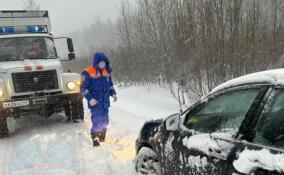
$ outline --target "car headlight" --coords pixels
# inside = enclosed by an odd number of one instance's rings
[[[67,88],[70,90],[74,90],[76,88],[76,84],[73,82],[68,82],[67,84]]]
[[[0,97],[1,99],[4,95],[4,92],[0,87]]]

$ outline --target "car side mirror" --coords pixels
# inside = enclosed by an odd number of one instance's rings
[[[76,56],[75,57],[75,53],[69,53],[68,56],[69,61],[70,60],[74,60]]]
[[[67,38],[67,44],[69,52],[73,53],[74,51],[74,47],[73,43],[72,38]]]
[[[180,114],[176,113],[178,114],[174,114],[169,117],[165,120],[165,126],[167,131],[175,131],[179,129],[180,118]]]

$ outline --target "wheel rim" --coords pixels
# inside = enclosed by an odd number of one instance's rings
[[[160,166],[159,161],[158,159],[151,156],[146,156],[142,158],[143,159],[138,160],[136,168],[137,170],[137,172],[144,174],[151,175],[149,174],[154,175],[160,175]]]

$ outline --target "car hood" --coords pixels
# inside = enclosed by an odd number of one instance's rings
[[[25,69],[25,67],[30,67],[33,69],[31,70],[36,70],[37,67],[41,67],[44,69],[50,67],[58,68],[61,67],[61,64],[59,60],[55,59],[40,59],[36,60],[26,60],[14,61],[4,62],[0,62],[0,72],[6,72],[11,69],[19,68],[23,68],[24,71]]]
[[[157,132],[156,128],[157,130],[159,126],[163,123],[163,119],[157,119],[159,120],[154,120],[145,122],[145,123],[140,132],[140,135],[139,133],[140,138],[147,138],[151,135],[153,135]]]
[[[149,121],[148,122],[159,124],[162,124],[164,120],[164,118],[159,118],[161,119],[157,119]]]

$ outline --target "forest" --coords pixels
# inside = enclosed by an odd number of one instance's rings
[[[183,92],[193,101],[206,94],[217,85],[227,80],[253,72],[282,67],[284,63],[284,2],[280,0],[177,0],[136,0],[134,1],[125,1],[121,4],[120,15],[116,21],[102,21],[98,18],[84,29],[67,34],[74,39],[77,51],[77,61],[66,63],[65,67],[79,72],[88,65],[92,64],[92,56],[94,52],[99,51],[106,52],[111,61],[111,65],[114,71],[113,76],[116,82],[125,85],[145,85],[150,86],[154,84],[168,88],[177,97],[175,89],[176,85]]]

